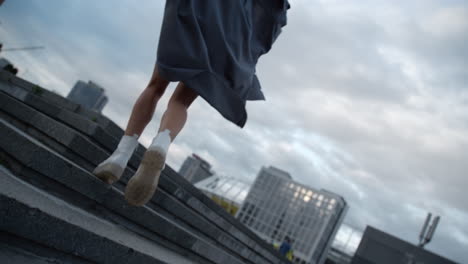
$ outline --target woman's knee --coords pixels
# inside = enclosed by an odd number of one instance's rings
[[[161,98],[163,95],[165,91],[165,87],[163,87],[150,85],[146,88],[150,90],[152,95],[157,98]]]
[[[149,89],[155,97],[161,98],[166,90],[167,86],[169,85],[169,81],[162,78],[156,66],[154,69],[153,76],[152,74],[151,79],[148,84],[147,89]]]
[[[169,82],[165,80],[158,76],[158,77],[152,79],[149,84],[148,83],[147,89],[149,89],[154,96],[158,98],[162,97],[169,83]]]

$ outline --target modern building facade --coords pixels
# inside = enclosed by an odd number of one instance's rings
[[[344,252],[340,250],[335,248],[332,246],[329,251],[328,254],[327,261],[326,259],[325,264],[350,264],[352,260],[352,256],[351,256]]]
[[[293,240],[292,247],[294,251],[293,263],[310,264],[323,264],[327,258],[328,251],[336,233],[348,209],[347,203],[341,196],[325,190],[317,190],[305,185],[293,181],[289,173],[270,166],[261,169],[245,200],[236,217],[263,239],[270,243],[279,245],[287,235]]]
[[[108,101],[104,88],[95,83],[91,81],[87,83],[80,80],[74,86],[66,98],[72,101],[97,112],[101,112],[104,107]]]
[[[248,194],[251,184],[235,178],[229,177],[225,177],[214,175],[195,184],[195,188],[196,187],[203,192],[215,202],[223,208],[232,215],[235,216]]]
[[[363,234],[363,231],[344,223],[343,222],[337,232],[330,248],[328,258],[325,264],[350,264],[353,256],[357,250]]]
[[[180,176],[181,175],[193,184],[205,179],[213,175],[213,173],[211,170],[211,165],[206,161],[197,155],[192,153],[192,156],[187,157],[187,158],[182,165],[179,171]]]
[[[412,244],[370,226],[367,226],[364,233],[358,248],[352,260],[352,264],[393,264],[397,263],[406,264],[456,264],[455,262],[431,252],[425,249]]]

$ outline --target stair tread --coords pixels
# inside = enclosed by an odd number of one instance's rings
[[[114,137],[121,137],[124,133],[123,129],[121,128],[110,119],[98,112],[93,111],[82,106],[68,99],[32,83],[3,70],[0,70],[0,81],[11,83],[18,87],[27,91],[32,92],[42,97],[50,103],[80,114],[88,118],[93,118],[98,123],[104,127],[104,128],[109,129]]]
[[[26,88],[17,88],[23,80],[11,78],[0,72],[0,94],[2,105],[0,109],[0,118],[6,120],[0,123],[19,134],[46,152],[55,155],[57,159],[63,161],[58,167],[75,175],[87,175],[86,184],[84,178],[79,180],[90,190],[77,190],[110,210],[129,218],[135,218],[136,222],[155,233],[152,238],[154,242],[159,239],[172,239],[174,244],[198,255],[199,261],[219,263],[240,263],[240,259],[253,263],[288,263],[278,253],[246,227],[236,220],[168,166],[162,173],[159,189],[149,204],[144,207],[144,213],[126,205],[122,193],[124,186],[137,167],[145,149],[141,144],[134,154],[121,180],[113,186],[103,187],[103,183],[90,173],[95,166],[107,157],[116,146],[118,141],[104,126],[102,122],[94,122],[83,112],[79,113],[72,103],[64,108],[60,108],[60,104],[67,104],[67,99],[58,97],[53,100],[61,101],[56,104],[38,96]],[[38,166],[39,160],[23,152],[22,162],[26,166]],[[164,231],[158,230],[158,224],[148,223],[144,218],[159,218],[159,225],[167,227]],[[53,173],[51,169],[40,165],[34,170],[44,170],[43,174]],[[70,184],[69,179],[55,179],[66,185]],[[171,236],[170,232],[178,233],[180,241]],[[3,102],[9,102],[9,106],[4,106]],[[162,238],[153,238],[156,234]],[[172,244],[170,250],[176,250]],[[106,116],[101,116],[109,121]]]
[[[0,119],[0,128],[5,135],[13,140],[7,143],[0,141],[0,147],[16,159],[29,168],[64,185],[71,190],[77,192],[113,212],[124,217],[156,234],[180,247],[185,251],[189,251],[208,259],[216,263],[242,263],[233,256],[200,238],[196,236],[190,231],[171,221],[164,216],[150,208],[149,206],[135,207],[128,205],[124,199],[122,193],[114,187],[107,185],[81,168],[69,162],[59,154],[45,146],[40,142]],[[20,149],[22,151],[14,151]]]
[[[71,225],[78,227],[80,232],[91,233],[99,237],[105,238],[126,248],[131,249],[158,260],[169,263],[195,263],[191,261],[173,253],[173,252],[146,239],[137,235],[123,227],[99,218],[77,207],[47,193],[36,187],[21,180],[16,177],[4,167],[0,165],[0,195],[13,199],[18,203],[25,205],[31,210],[31,214],[37,214],[37,211],[59,220],[64,224]],[[64,234],[63,237],[55,237],[56,240],[74,239],[74,234]],[[45,223],[38,223],[43,227],[47,228],[49,233],[51,228]],[[83,241],[75,240],[69,243],[83,244]],[[46,230],[38,230],[35,232],[45,232]],[[42,222],[42,218],[38,218]],[[14,208],[9,209],[14,211]]]
[[[62,148],[54,150],[67,157],[71,155],[71,152],[77,152],[80,158],[87,159],[93,165],[86,165],[73,163],[78,158],[65,158],[78,167],[88,167],[88,172],[97,165],[99,161],[107,157],[106,153],[97,147],[90,141],[82,135],[50,118],[26,105],[4,94],[0,99],[2,106],[1,110],[28,124],[40,130],[61,143],[67,145],[68,149]],[[263,259],[254,253],[253,249],[249,249],[239,241],[228,235],[224,235],[221,228],[209,223],[209,220],[203,219],[203,215],[198,215],[192,211],[193,209],[180,204],[182,202],[175,199],[178,198],[169,197],[169,193],[163,192],[158,188],[153,200],[167,210],[171,210],[172,213],[195,227],[199,236],[208,236],[225,246],[227,250],[231,250],[242,256],[251,258],[253,263],[268,263]],[[168,185],[174,186],[163,173],[160,186],[166,189]],[[126,184],[130,175],[134,174],[134,170],[127,168],[126,176],[120,181]],[[123,183],[120,189],[123,190]],[[28,127],[27,131],[32,131]],[[38,141],[34,137],[33,141]],[[233,231],[239,233],[240,231]]]

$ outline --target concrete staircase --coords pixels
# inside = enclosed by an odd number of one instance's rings
[[[111,186],[102,182],[90,173],[95,166],[109,156],[116,147],[120,138],[123,134],[123,130],[103,115],[88,110],[58,95],[5,72],[0,73],[0,263],[224,263],[266,263],[290,263],[270,246],[195,188],[168,166],[163,171],[158,189],[150,202],[142,207],[134,207],[127,204],[122,195],[125,185],[138,166],[145,149],[141,144],[131,159],[120,181]]]

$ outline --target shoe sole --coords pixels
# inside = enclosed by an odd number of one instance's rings
[[[109,184],[111,184],[115,182],[120,179],[120,177],[123,173],[123,168],[115,164],[110,163],[106,163],[108,164],[99,165],[93,170],[93,174],[101,180]]]
[[[165,156],[160,151],[156,150],[147,150],[144,155],[140,164],[134,176],[128,181],[125,191],[125,198],[129,204],[136,206],[141,206],[147,203],[152,197],[157,187],[159,180],[160,173],[164,166],[165,162]]]

